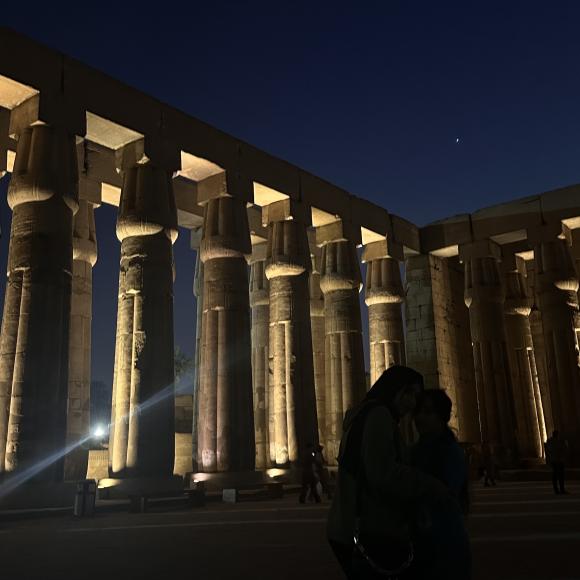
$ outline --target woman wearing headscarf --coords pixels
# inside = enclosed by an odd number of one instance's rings
[[[329,513],[327,531],[330,544],[348,579],[385,578],[412,578],[414,553],[413,540],[413,523],[417,505],[421,503],[443,503],[452,501],[449,491],[440,481],[403,463],[403,447],[399,430],[399,420],[415,410],[418,398],[423,392],[423,377],[413,369],[402,366],[393,366],[386,370],[371,388],[362,402],[348,412],[345,416],[340,450],[336,494]]]

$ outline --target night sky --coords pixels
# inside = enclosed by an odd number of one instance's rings
[[[384,0],[375,2],[190,2],[181,6],[164,1],[155,10],[142,3],[80,3],[65,9],[54,3],[10,3],[2,11],[2,23],[74,57],[219,128],[299,166],[420,225],[445,217],[580,181],[580,3],[571,1],[450,2]],[[108,383],[112,380],[119,248],[114,232],[115,208],[106,205],[97,211],[99,259],[94,271],[93,377]],[[195,303],[191,292],[195,254],[189,250],[188,233],[183,229],[175,246],[177,275],[175,287],[176,343],[185,353],[193,350]],[[0,262],[6,264],[10,213],[5,198],[7,178],[2,179]]]

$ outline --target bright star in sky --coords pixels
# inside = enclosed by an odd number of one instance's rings
[[[460,141],[460,138],[457,137],[456,140],[457,145]]]

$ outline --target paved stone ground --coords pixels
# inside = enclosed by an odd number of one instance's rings
[[[243,503],[235,505],[211,504],[203,509],[163,511],[156,509],[146,514],[100,513],[93,518],[76,520],[70,515],[55,515],[0,522],[0,576],[1,580],[94,579],[104,580],[193,579],[213,580],[244,579],[340,580],[341,574],[324,540],[324,523],[327,506],[299,506],[294,495],[281,500]],[[548,483],[505,483],[492,489],[476,488],[474,494],[474,509],[470,524],[474,557],[475,580],[520,580],[580,580],[580,484],[571,485],[569,496],[554,496]]]

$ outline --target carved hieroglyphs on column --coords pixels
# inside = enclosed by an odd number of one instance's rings
[[[299,462],[308,444],[316,444],[318,440],[312,349],[312,338],[310,322],[309,283],[310,257],[306,229],[309,218],[302,213],[296,213],[296,208],[288,199],[270,204],[263,208],[263,222],[268,224],[268,242],[266,272],[270,289],[270,325],[269,354],[271,370],[269,407],[274,419],[274,440],[275,464],[280,465]]]
[[[263,469],[271,465],[275,461],[270,455],[270,417],[268,412],[269,406],[269,367],[268,352],[269,330],[269,285],[265,272],[267,243],[261,243],[253,246],[250,262],[250,290],[252,362],[253,402],[256,455],[256,469]]]
[[[311,270],[309,278],[310,311],[312,339],[313,363],[319,441],[323,444],[326,440],[326,387],[325,364],[325,332],[324,297],[320,285],[321,249],[316,244],[316,230],[308,230],[309,245],[311,256]]]
[[[110,437],[110,472],[112,477],[170,477],[173,473],[175,444],[173,298],[173,264],[172,245],[177,237],[177,219],[170,172],[149,161],[125,169],[117,223],[117,236],[121,243],[117,329]]]
[[[580,456],[580,369],[578,365],[578,336],[577,332],[578,318],[578,281],[570,253],[566,241],[556,237],[558,232],[539,228],[529,233],[530,239],[536,242],[534,253],[536,265],[537,291],[543,319],[544,339],[554,429],[560,430],[570,443],[572,462],[579,463],[576,458]]]
[[[74,218],[73,235],[73,261],[69,351],[67,423],[67,444],[72,445],[88,435],[90,428],[91,347],[92,303],[92,270],[97,260],[97,245],[95,231],[94,205],[82,199],[79,202],[79,208]],[[65,478],[69,480],[77,480],[86,478],[88,461],[88,449],[85,445],[75,447],[65,458]]]
[[[506,295],[504,303],[508,352],[512,381],[516,429],[517,447],[521,459],[541,458],[543,454],[543,443],[546,439],[546,434],[543,410],[529,318],[533,301],[527,287],[525,272],[525,264],[522,258],[512,255],[504,256],[502,267],[505,273],[505,281]]]
[[[365,301],[368,307],[370,355],[370,380],[372,385],[388,367],[395,365],[405,365],[405,351],[402,308],[405,296],[401,278],[399,260],[403,258],[401,247],[388,248],[386,240],[367,244],[363,253],[363,262],[367,263],[365,294]],[[389,252],[398,254],[393,256]]]
[[[515,441],[513,413],[512,388],[507,349],[504,315],[504,303],[505,295],[499,265],[499,248],[492,243],[486,241],[461,247],[461,254],[465,264],[465,302],[469,309],[472,342],[482,441],[493,447],[500,462],[510,465],[515,459]]]
[[[203,307],[199,393],[198,398],[198,470],[205,472],[226,472],[254,470],[255,461],[251,359],[250,308],[249,302],[247,257],[252,253],[245,202],[241,199],[225,195],[212,198],[205,202],[203,229],[200,254],[203,265]]]
[[[72,233],[73,215],[78,209],[78,185],[75,137],[53,127],[39,124],[23,130],[18,140],[15,164],[8,192],[8,203],[13,211],[8,262],[8,275],[0,340],[0,472],[22,471],[51,456],[60,457],[35,476],[38,481],[61,481],[63,477],[68,383],[68,361],[72,259]]]
[[[331,464],[335,464],[342,435],[342,427],[345,413],[363,398],[366,390],[364,357],[359,296],[361,285],[361,274],[355,245],[340,221],[317,228],[317,240],[322,246],[320,273],[320,286],[324,296],[325,333],[326,419],[326,459]]]

